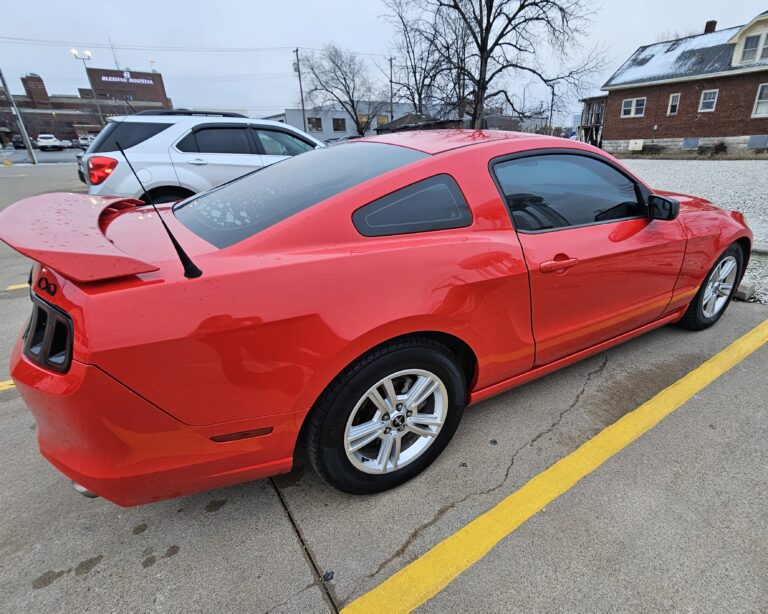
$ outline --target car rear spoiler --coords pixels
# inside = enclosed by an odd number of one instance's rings
[[[49,193],[19,201],[0,212],[0,239],[22,254],[46,266],[69,279],[80,282],[92,282],[159,270],[157,266],[132,257],[120,250],[105,236],[102,225],[105,216],[143,204],[142,201],[118,197],[100,197],[81,194],[63,193]]]

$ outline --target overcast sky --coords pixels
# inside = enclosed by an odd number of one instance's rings
[[[71,57],[68,48],[88,43],[106,44],[109,34],[116,46],[147,46],[155,50],[116,50],[119,66],[137,70],[150,70],[150,55],[165,78],[167,91],[176,106],[242,109],[258,117],[298,104],[298,86],[292,72],[292,47],[320,48],[328,40],[358,52],[383,55],[380,60],[370,55],[370,60],[384,65],[392,32],[382,16],[386,11],[379,0],[303,0],[263,1],[206,0],[109,2],[63,2],[59,0],[6,0],[3,4],[3,36],[63,41],[53,45],[12,44],[0,38],[0,65],[14,94],[24,92],[18,77],[30,72],[41,74],[51,94],[74,94],[87,85],[82,65]],[[598,0],[588,44],[604,43],[608,50],[607,70],[594,81],[597,90],[638,46],[654,42],[662,32],[702,32],[707,19],[717,19],[718,29],[743,24],[768,8],[768,0],[635,0]],[[283,48],[259,51],[219,52],[210,50],[193,52],[156,49],[165,46],[214,48],[229,47]],[[94,67],[115,68],[115,62],[109,49],[92,47]]]

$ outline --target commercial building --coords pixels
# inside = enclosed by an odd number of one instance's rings
[[[156,72],[142,72],[88,68],[86,72],[90,87],[78,89],[78,95],[58,95],[49,93],[42,77],[36,74],[29,74],[21,78],[25,95],[14,95],[14,100],[22,115],[31,138],[35,138],[41,133],[51,133],[60,138],[74,139],[79,136],[98,133],[102,126],[102,119],[115,115],[123,115],[145,110],[172,109],[172,103],[166,93],[162,75]],[[0,88],[0,139],[7,139],[19,131],[4,92]]]
[[[764,149],[768,147],[768,10],[745,25],[719,30],[715,21],[707,22],[704,33],[640,47],[602,87],[608,96],[585,98],[580,132],[581,139],[595,143],[612,152],[643,149],[652,144],[654,149],[696,149],[701,146],[734,149]]]
[[[264,118],[276,121],[280,121],[307,132],[321,141],[358,135],[354,120],[347,111],[339,107],[307,107],[305,111],[307,124],[305,129],[301,108],[294,108],[286,109],[281,113]],[[372,110],[373,117],[365,136],[373,135],[390,121],[390,104],[386,103],[370,103],[361,105],[363,118],[368,120],[369,114]],[[394,119],[400,117],[412,111],[412,105],[403,103],[394,103],[393,108]]]

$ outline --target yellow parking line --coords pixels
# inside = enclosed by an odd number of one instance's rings
[[[13,389],[15,386],[12,380],[6,380],[4,381],[0,381],[0,392],[2,392]]]
[[[602,431],[575,451],[536,476],[514,493],[390,577],[380,585],[349,604],[342,612],[348,614],[366,612],[411,612],[437,594],[458,576],[482,558],[498,543],[531,517],[650,429],[723,374],[768,342],[768,319],[645,403]]]
[[[26,289],[30,286],[26,283],[23,284],[17,284],[8,286],[5,290],[6,291],[11,291],[15,290]]]

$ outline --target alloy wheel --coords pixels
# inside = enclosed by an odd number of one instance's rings
[[[711,273],[707,280],[702,300],[702,309],[703,315],[707,318],[712,318],[723,310],[729,299],[735,283],[738,270],[738,265],[736,259],[732,256],[727,256],[721,260]]]
[[[396,372],[383,378],[369,388],[356,404],[348,419],[344,435],[344,444],[347,457],[354,467],[366,473],[375,474],[391,473],[413,462],[432,445],[446,420],[449,405],[447,389],[439,377],[429,371],[418,369],[410,369]]]

